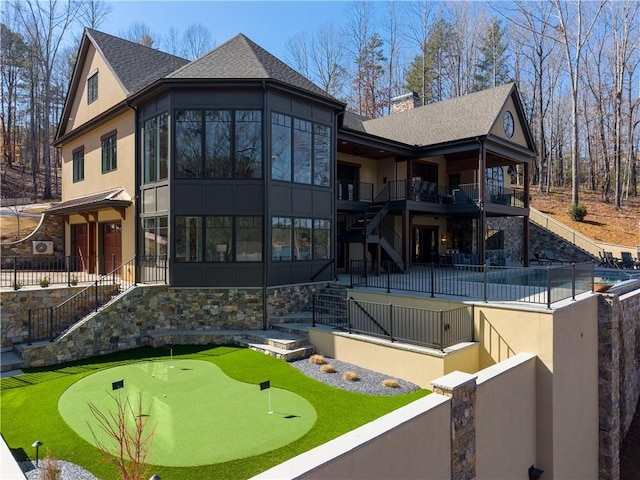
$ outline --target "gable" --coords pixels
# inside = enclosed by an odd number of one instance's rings
[[[505,140],[516,144],[524,148],[530,148],[527,139],[527,128],[526,123],[522,117],[521,109],[516,105],[512,95],[507,100],[497,116],[495,122],[490,131],[490,134]],[[505,114],[510,113],[513,120],[513,133],[510,137],[505,130]]]
[[[82,63],[77,65],[76,78],[68,94],[69,101],[69,108],[64,130],[61,134],[66,134],[124,100],[126,96],[126,91],[103,57],[90,42],[87,42],[86,54],[80,57]],[[98,75],[97,99],[88,104],[88,79],[95,74]]]

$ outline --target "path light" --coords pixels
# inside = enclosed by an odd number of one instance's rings
[[[155,474],[151,476],[149,480],[161,480],[161,477],[159,475]]]
[[[42,442],[38,440],[31,444],[33,445],[31,446],[36,448],[36,467],[38,467],[39,448],[42,444]]]

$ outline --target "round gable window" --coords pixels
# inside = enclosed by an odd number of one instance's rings
[[[503,118],[503,126],[505,133],[509,138],[513,136],[514,132],[514,120],[513,116],[510,111],[506,111]]]

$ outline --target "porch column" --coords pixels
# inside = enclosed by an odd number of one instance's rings
[[[479,207],[480,211],[478,229],[478,252],[481,264],[484,265],[486,258],[485,237],[486,239],[486,217],[485,206],[486,184],[486,153],[484,143],[480,142],[479,154],[478,181]]]
[[[526,267],[530,266],[529,260],[530,240],[530,227],[529,216],[530,215],[526,214],[523,220],[523,244],[522,249],[523,261],[523,265]],[[523,187],[524,196],[523,200],[524,204],[524,208],[529,209],[529,164],[527,163],[523,165],[524,169],[524,189]]]
[[[408,268],[412,263],[411,246],[411,234],[410,215],[409,210],[405,209],[402,213],[402,229],[403,249],[403,253],[405,264]]]

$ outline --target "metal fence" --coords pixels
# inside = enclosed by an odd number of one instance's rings
[[[34,256],[22,257],[18,256],[4,257],[0,263],[0,287],[10,287],[16,290],[24,286],[36,286],[63,285],[72,286],[94,281],[102,276],[106,272],[112,272],[118,268],[116,255],[105,255],[75,256]],[[167,273],[167,255],[157,256],[137,256],[135,263],[139,283],[166,283]]]
[[[443,350],[448,347],[463,342],[474,341],[473,330],[473,306],[465,306],[449,310],[433,310],[363,301],[331,295],[316,294],[313,301],[313,325],[320,324],[342,329],[350,333],[359,333],[401,342]]]
[[[54,307],[32,308],[28,309],[28,344],[38,341],[53,340],[89,314],[96,311],[117,295],[133,287],[136,283],[133,275],[135,262],[134,258],[105,275],[101,276],[84,289]]]
[[[351,262],[350,279],[351,286],[362,286],[385,289],[389,293],[392,289],[425,293],[433,297],[437,295],[448,295],[480,299],[484,301],[512,301],[543,304],[550,308],[551,304],[592,290],[593,284],[594,265],[589,262],[577,264],[540,267],[507,267],[484,265],[413,264],[402,273],[395,262],[382,262],[380,268],[370,261],[356,260]]]

